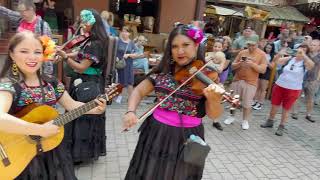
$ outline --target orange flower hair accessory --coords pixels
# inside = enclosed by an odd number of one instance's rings
[[[45,35],[40,37],[40,40],[43,46],[44,50],[43,54],[44,56],[43,60],[46,61],[53,60],[55,55],[56,49],[55,51],[56,46],[55,42],[49,37]]]

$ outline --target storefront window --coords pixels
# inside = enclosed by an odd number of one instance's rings
[[[150,21],[150,19],[153,19],[152,25],[155,25],[154,21],[158,16],[159,4],[158,6],[159,0],[111,0],[110,3],[110,11],[117,15],[118,15],[118,22],[115,22],[115,26],[119,26],[119,27],[126,23],[123,22],[126,21],[133,21],[140,22],[140,24],[137,28],[139,32],[144,32],[145,28],[145,21]],[[153,30],[155,28],[147,28],[148,30],[152,29]],[[151,23],[146,23],[149,24]]]

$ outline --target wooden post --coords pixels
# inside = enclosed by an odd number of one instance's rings
[[[271,92],[272,90],[273,84],[277,70],[277,63],[274,63],[274,66],[272,70],[270,75],[268,87],[266,99],[270,99]]]
[[[267,22],[263,22],[263,26],[261,32],[260,37],[262,40],[265,36],[266,31],[267,27]]]

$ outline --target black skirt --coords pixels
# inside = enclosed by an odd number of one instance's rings
[[[106,155],[106,144],[105,121],[105,113],[100,115],[83,115],[73,121],[65,126],[66,132],[65,130],[65,135],[64,142],[68,148],[72,156],[74,163],[85,162],[89,162],[93,160],[97,160],[99,156],[103,156]],[[98,77],[85,75],[79,75],[83,81],[93,81],[100,82],[100,79]],[[70,86],[70,93],[72,98],[76,100],[78,99],[75,93],[75,88],[73,85],[73,81],[78,78],[77,76],[73,77]]]
[[[271,71],[272,70],[268,67],[267,66],[266,72],[263,74],[259,74],[259,79],[268,80],[270,79]]]
[[[63,146],[63,143],[56,148],[50,151],[42,153],[42,154],[36,156],[16,179],[17,180],[75,180],[77,179],[74,172],[73,164],[71,159],[70,154],[68,154]]]
[[[140,127],[139,131],[141,131],[137,145],[125,178],[125,180],[196,180],[200,180],[202,177],[204,165],[200,167],[191,165],[183,162],[180,158],[180,153],[185,139],[192,134],[194,134],[204,138],[204,129],[202,124],[196,127],[190,128],[184,128],[184,132],[181,128],[167,125],[157,121],[151,115]]]
[[[89,162],[93,160],[97,160],[101,156],[106,155],[106,146],[105,123],[105,115],[83,115],[75,120],[71,123],[66,126],[66,130],[68,134],[64,140],[68,146],[74,163],[85,162]]]

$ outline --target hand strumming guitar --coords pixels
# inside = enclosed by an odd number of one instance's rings
[[[38,135],[42,137],[49,137],[59,133],[59,127],[53,124],[53,121],[49,121],[49,122],[43,124],[35,125],[39,127],[36,131],[38,132],[35,132],[35,135]]]

